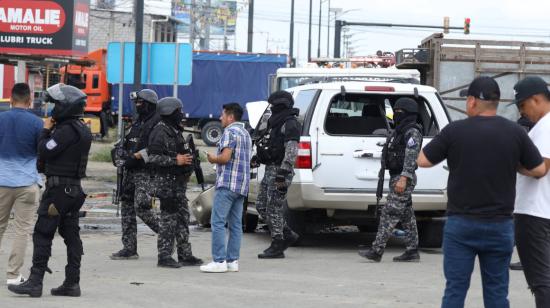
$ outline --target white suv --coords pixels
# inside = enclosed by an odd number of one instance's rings
[[[295,107],[300,109],[300,118],[302,129],[293,182],[289,189],[287,215],[288,222],[295,231],[304,232],[311,226],[326,225],[357,225],[361,231],[376,231],[377,225],[376,192],[382,147],[392,126],[392,106],[398,98],[406,96],[415,99],[419,104],[419,122],[423,125],[424,146],[449,122],[450,118],[436,90],[432,87],[396,82],[333,82],[306,85],[288,89],[295,99]],[[446,188],[448,172],[444,163],[433,168],[417,170],[418,183],[412,196],[419,229],[420,245],[424,247],[440,247],[446,204]],[[248,202],[254,204],[263,174],[263,167],[252,178]],[[265,106],[248,109],[252,127],[257,126],[252,119],[260,119]],[[387,193],[389,174],[386,172],[384,192]],[[254,211],[249,205],[249,213]]]

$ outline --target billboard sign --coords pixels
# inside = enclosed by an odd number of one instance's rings
[[[188,34],[192,18],[193,11],[201,13],[196,15],[206,19],[205,20],[209,25],[211,35],[224,35],[231,36],[235,35],[237,14],[237,4],[236,0],[211,0],[210,5],[203,4],[195,2],[195,4],[190,0],[174,0],[172,15],[181,22],[178,26],[178,31],[184,33]]]
[[[76,56],[85,55],[88,51],[89,15],[89,0],[0,0],[0,53],[10,53],[27,55]]]

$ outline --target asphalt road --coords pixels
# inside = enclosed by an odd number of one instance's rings
[[[256,254],[268,246],[268,237],[266,233],[244,234],[239,273],[208,274],[201,273],[197,267],[174,269],[156,268],[156,236],[144,226],[140,227],[139,238],[139,260],[113,261],[107,256],[120,248],[120,235],[109,227],[116,222],[115,218],[105,215],[99,218],[90,217],[82,220],[85,255],[83,259],[81,288],[82,298],[57,298],[49,295],[49,289],[61,283],[64,277],[65,247],[59,236],[55,239],[50,267],[55,273],[45,277],[43,298],[37,299],[15,296],[5,288],[0,288],[0,307],[153,307],[157,308],[164,307],[439,307],[444,287],[444,279],[442,271],[442,256],[440,250],[422,250],[420,263],[394,263],[390,260],[404,249],[398,238],[392,241],[381,263],[367,263],[356,253],[358,245],[371,242],[373,235],[339,230],[307,237],[303,246],[290,248],[285,259],[269,260],[258,260]],[[511,307],[534,307],[534,301],[527,288],[522,272],[511,272],[510,295]],[[210,252],[210,230],[194,226],[191,233],[194,254],[209,261]],[[482,307],[482,294],[479,270],[476,265],[466,307]],[[0,272],[5,271],[12,234],[8,232],[0,253]],[[24,273],[28,275],[32,248],[28,252]]]

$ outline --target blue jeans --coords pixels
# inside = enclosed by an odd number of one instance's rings
[[[245,197],[226,188],[216,188],[213,207],[211,217],[212,241],[212,253],[214,262],[221,262],[226,261],[231,262],[239,259],[239,255],[242,235],[242,215],[244,199]],[[228,226],[229,236],[226,251],[226,235],[225,228],[226,222]]]
[[[471,274],[473,270],[476,254],[479,259],[483,290],[484,308],[509,308],[508,298],[509,272],[508,268],[513,250],[514,243],[513,224],[512,219],[501,221],[485,221],[456,216],[449,216],[444,229],[443,249],[444,259],[444,273],[447,281],[441,307],[445,308],[464,307],[464,302],[470,283]]]

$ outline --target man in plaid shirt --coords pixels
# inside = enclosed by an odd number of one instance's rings
[[[250,177],[250,160],[252,145],[250,136],[241,120],[243,109],[238,103],[231,103],[223,106],[222,116],[220,117],[221,123],[224,128],[224,132],[218,146],[217,155],[207,154],[208,162],[217,164],[217,172],[216,189],[211,218],[212,238],[212,251],[213,261],[206,265],[201,266],[201,272],[237,272],[240,247],[242,235],[242,215],[244,199],[248,193]],[[225,226],[227,222],[229,233],[229,238],[226,250],[225,235]]]

